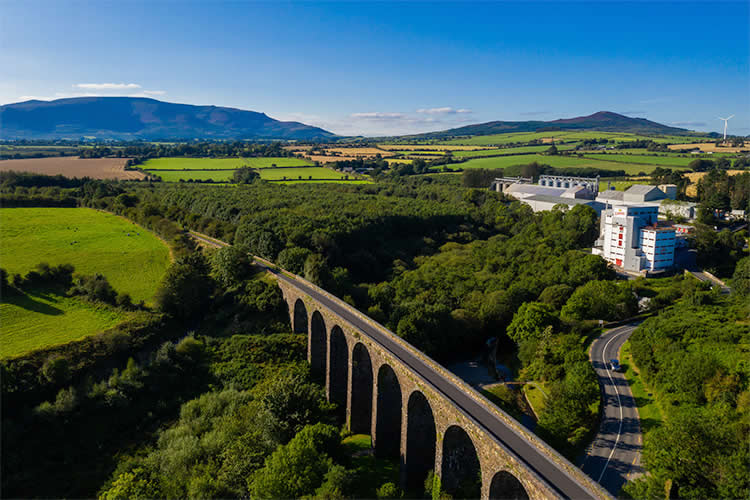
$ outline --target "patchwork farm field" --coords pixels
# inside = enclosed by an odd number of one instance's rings
[[[151,300],[170,261],[169,249],[160,239],[145,229],[117,216],[87,208],[1,208],[0,213],[0,254],[3,268],[11,274],[25,274],[42,261],[52,265],[71,263],[80,274],[102,273],[117,291],[130,294],[135,302],[142,300],[147,302]]]
[[[314,165],[311,161],[300,158],[281,157],[259,158],[186,158],[173,157],[169,158],[163,158],[149,159],[140,166],[145,170],[232,170],[245,166],[249,166],[253,168],[264,168],[283,167],[306,166]]]
[[[634,134],[588,131],[549,131],[545,132],[526,132],[486,135],[454,139],[445,141],[440,144],[457,145],[471,145],[482,146],[507,144],[517,142],[528,142],[534,140],[575,141],[590,139],[600,139],[604,138],[620,142],[639,140],[651,140],[655,142],[669,144],[677,142],[685,142],[691,138],[672,136],[657,136],[651,137]],[[695,138],[696,142],[701,138]]]
[[[37,289],[22,295],[4,295],[0,304],[0,318],[2,318],[2,331],[0,331],[0,357],[4,358],[17,356],[33,350],[77,340],[97,332],[111,328],[129,317],[133,313],[124,313],[107,306],[97,306],[76,297],[66,297],[61,290],[54,290]]]
[[[514,155],[527,154],[542,153],[548,150],[551,145],[540,145],[538,146],[527,146],[493,149],[489,149],[470,151],[458,151],[453,153],[453,157],[468,158],[502,155]],[[577,143],[573,143],[571,144],[556,144],[557,149],[561,151],[570,150],[574,149]]]
[[[145,176],[139,171],[128,171],[124,169],[127,158],[109,158],[81,159],[77,157],[49,157],[47,158],[40,158],[0,160],[0,171],[16,171],[47,175],[63,175],[67,177],[88,177],[96,179],[113,179],[128,180],[141,179]]]
[[[624,171],[629,175],[635,175],[641,172],[649,173],[658,166],[654,165],[634,164],[586,158],[559,156],[533,155],[517,155],[513,156],[506,156],[486,158],[477,158],[452,166],[464,169],[475,168],[493,169],[511,167],[509,166],[528,164],[534,162],[545,164],[560,168],[593,168],[617,171],[618,170]]]

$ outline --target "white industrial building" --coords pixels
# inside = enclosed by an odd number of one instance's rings
[[[606,190],[599,193],[596,200],[609,205],[625,206],[630,205],[643,205],[656,206],[660,215],[667,219],[679,216],[691,221],[696,217],[697,203],[675,200],[678,188],[673,184],[669,184],[657,186],[636,184],[624,191]]]
[[[602,212],[600,223],[600,236],[591,252],[602,257],[609,262],[628,271],[638,272],[647,271],[660,271],[672,267],[674,262],[675,230],[673,226],[658,222],[658,205],[636,205],[617,205]]]
[[[504,193],[513,197],[530,206],[534,212],[551,210],[557,205],[563,205],[571,208],[580,204],[591,206],[598,213],[605,208],[605,204],[595,200],[596,193],[594,189],[598,189],[598,178],[581,178],[561,176],[543,176],[539,178],[538,184],[531,184],[527,182],[515,182],[502,185],[502,189]],[[497,179],[493,186],[499,189],[502,181],[508,179]]]

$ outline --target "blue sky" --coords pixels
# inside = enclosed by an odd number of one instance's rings
[[[729,133],[750,134],[750,2],[514,2],[444,2],[386,3],[175,1],[72,2],[61,0],[47,2],[0,0],[0,103],[86,95],[142,95],[173,102],[223,105],[264,112],[275,118],[301,121],[344,134],[392,134],[428,131],[493,120],[548,120],[608,110],[695,130],[718,131],[724,126],[716,117],[736,114],[729,124]]]

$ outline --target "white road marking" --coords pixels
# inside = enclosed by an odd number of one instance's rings
[[[606,344],[602,352],[602,360],[608,376],[612,385],[614,386],[620,411],[620,420],[619,427],[615,443],[599,478],[596,483],[600,483],[607,469],[609,463],[618,445],[622,429],[623,421],[623,411],[620,398],[619,391],[613,380],[605,358],[606,358],[607,347],[614,339],[627,332],[627,330],[614,335]]]

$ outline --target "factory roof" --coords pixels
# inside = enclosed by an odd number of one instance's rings
[[[562,197],[558,196],[552,196],[539,194],[526,197],[525,200],[538,201],[558,204],[574,205],[585,204],[589,204],[594,203],[594,200],[577,198]]]
[[[659,190],[661,192],[658,187],[650,185],[646,185],[634,184],[624,192],[630,195],[645,195],[650,193],[655,190]]]
[[[557,196],[561,195],[566,190],[563,188],[558,188],[542,186],[531,184],[522,184],[514,184],[508,187],[505,191],[506,193],[511,194],[515,193],[522,194]]]
[[[624,191],[609,190],[605,190],[598,194],[597,199],[609,200],[618,201],[622,201],[624,198]]]

